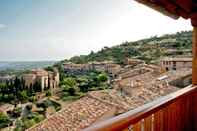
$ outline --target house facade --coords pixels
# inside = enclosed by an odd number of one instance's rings
[[[107,73],[115,75],[116,74],[120,71],[121,67],[120,65],[112,63],[113,62],[107,61],[103,61],[105,62],[93,62],[86,64],[81,64],[65,63],[64,66],[64,71],[65,73],[74,74],[83,74],[93,70],[95,70],[103,72],[107,72]]]
[[[16,76],[14,75],[7,75],[5,76],[0,76],[0,83],[6,83],[6,81],[14,81],[14,80]]]
[[[161,68],[166,71],[171,70],[177,70],[183,68],[192,68],[192,58],[165,58],[161,60],[160,63]]]
[[[91,64],[78,64],[68,63],[64,63],[64,71],[65,73],[74,74],[81,74],[86,73],[93,69],[93,68]]]
[[[38,83],[40,86],[42,91],[46,89],[53,89],[58,87],[59,83],[59,72],[56,70],[53,71],[55,72],[49,72],[43,69],[33,69],[30,74],[25,74],[21,77],[25,80],[25,86],[28,87],[32,86],[36,83]]]
[[[128,58],[126,59],[125,60],[124,64],[127,65],[133,65],[133,66],[141,64],[145,64],[145,62],[141,60],[138,59]]]

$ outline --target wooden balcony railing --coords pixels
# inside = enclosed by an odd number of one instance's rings
[[[120,115],[113,118],[94,125],[88,128],[83,130],[84,131],[195,131],[197,128],[196,129],[197,121],[196,122],[197,114],[197,88],[193,87],[190,86],[182,89],[174,93],[168,95],[150,103],[144,105],[136,109]]]

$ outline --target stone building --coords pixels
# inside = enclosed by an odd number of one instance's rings
[[[40,83],[41,85],[41,89],[43,90],[48,87],[50,87],[48,85],[49,77],[49,73],[46,71],[42,69],[34,69],[33,71],[32,69],[32,74],[35,74],[36,78],[36,81]]]
[[[36,75],[31,73],[27,74],[25,74],[21,77],[25,80],[25,86],[29,87],[32,86],[33,86],[33,85],[36,81]]]
[[[6,83],[6,81],[14,81],[14,80],[16,76],[14,75],[7,75],[5,76],[0,76],[0,83]]]
[[[22,77],[25,81],[25,86],[29,87],[34,85],[37,81],[40,84],[41,88],[42,91],[49,88],[52,89],[57,88],[59,84],[59,74],[57,70],[54,70],[54,72],[49,72],[43,69],[34,69],[30,72],[32,73],[26,74],[25,73]]]
[[[165,70],[165,71],[172,70],[177,70],[183,68],[192,68],[192,58],[165,58],[161,60],[160,63],[161,68]]]
[[[121,70],[122,69],[120,65],[116,64],[107,64],[105,67],[105,71],[111,75],[113,77],[111,78],[116,78]]]
[[[88,72],[94,70],[105,72],[107,72],[107,73],[115,75],[120,71],[121,67],[120,65],[112,63],[111,61],[105,61],[103,62],[93,62],[85,64],[81,64],[65,63],[64,66],[64,71],[65,73],[74,74],[74,75],[77,74],[83,74]]]
[[[138,59],[128,58],[126,59],[125,60],[124,64],[127,65],[133,65],[133,66],[141,64],[145,64],[145,62],[141,60]]]
[[[81,74],[86,73],[93,69],[92,66],[92,64],[78,64],[68,63],[64,63],[64,71],[65,73],[74,74]]]
[[[48,86],[53,89],[58,87],[59,85],[59,74],[57,70],[53,72],[47,72],[50,74],[48,75],[49,83],[48,82],[49,85]]]

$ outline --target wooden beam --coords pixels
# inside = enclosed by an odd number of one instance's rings
[[[190,14],[191,22],[194,27],[197,27],[197,12],[195,13]]]
[[[160,5],[157,4],[149,0],[134,0],[136,1],[153,9],[163,14],[172,18],[176,20],[177,19],[180,17],[178,16],[177,15],[170,12]]]
[[[192,0],[175,0],[177,1],[172,1],[174,2],[181,8],[186,12],[189,13],[193,12],[192,11],[192,3],[193,5]]]
[[[193,58],[192,63],[192,83],[193,85],[197,85],[197,26],[194,26],[193,29],[193,38],[192,42],[193,40],[192,49]]]

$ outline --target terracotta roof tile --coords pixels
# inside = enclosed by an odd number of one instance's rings
[[[111,109],[111,106],[101,102],[97,100],[86,96],[77,101],[72,103],[65,108],[58,112],[42,122],[31,128],[27,130],[30,131],[53,131],[77,131],[84,128],[89,126],[93,123],[99,118]]]

